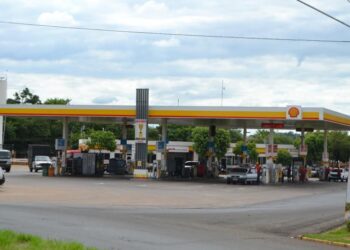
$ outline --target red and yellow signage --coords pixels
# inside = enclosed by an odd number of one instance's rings
[[[301,120],[303,118],[302,115],[302,111],[301,106],[287,106],[287,110],[286,115],[287,120]]]

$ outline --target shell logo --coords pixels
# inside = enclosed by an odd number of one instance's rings
[[[291,118],[295,118],[299,116],[300,114],[300,112],[298,108],[296,107],[292,107],[288,110],[288,114]]]

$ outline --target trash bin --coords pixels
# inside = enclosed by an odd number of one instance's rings
[[[49,166],[43,165],[42,168],[42,176],[48,176],[48,174]]]
[[[201,163],[201,164],[198,165],[197,170],[197,177],[204,177],[205,173],[205,165]]]
[[[51,166],[48,168],[48,176],[51,177],[55,176],[55,168]]]

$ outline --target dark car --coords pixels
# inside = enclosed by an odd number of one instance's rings
[[[199,162],[197,161],[186,161],[183,168],[182,172],[182,176],[185,177],[194,177],[194,173],[195,169],[197,169],[199,165]]]
[[[0,167],[7,172],[10,172],[11,168],[11,163],[12,161],[11,156],[11,152],[8,150],[0,150]]]

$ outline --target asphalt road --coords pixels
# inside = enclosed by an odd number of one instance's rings
[[[188,203],[196,203],[196,198],[212,192],[220,196],[221,188],[228,200],[232,198],[224,192],[228,190],[233,193],[246,194],[253,191],[255,196],[260,198],[258,203],[240,202],[229,207],[221,206],[193,206],[147,206],[129,204],[83,204],[79,206],[79,201],[70,206],[66,203],[52,203],[41,200],[21,203],[21,199],[8,201],[1,198],[14,187],[14,183],[19,185],[25,179],[27,185],[34,185],[41,180],[44,184],[46,180],[36,175],[19,172],[7,175],[9,187],[0,187],[0,228],[35,234],[50,238],[79,241],[91,246],[95,246],[104,249],[238,249],[266,249],[270,250],[291,249],[337,249],[333,247],[298,240],[293,238],[303,233],[319,231],[341,223],[343,216],[346,184],[337,183],[311,184],[280,187],[265,187],[247,186],[242,189],[238,186],[228,186],[224,184],[201,186],[203,191],[192,194],[191,200],[183,193],[182,188],[195,188],[198,184],[178,182],[172,183],[128,182],[116,180],[109,180],[112,188],[119,187],[127,195],[130,188],[136,185],[150,185],[149,189],[156,194],[159,186],[163,188],[169,186],[176,191],[170,194],[176,199],[186,198]],[[62,182],[62,189],[75,179],[57,179],[54,181]],[[89,179],[78,179],[78,183],[90,184],[97,181]],[[273,189],[279,189],[286,193],[286,197],[277,196]],[[71,194],[68,190],[65,195],[68,200]],[[279,199],[272,199],[268,195],[276,195]],[[289,197],[290,192],[300,194]],[[267,202],[260,202],[265,195]],[[137,189],[142,195],[144,189]],[[174,197],[179,189],[179,196]]]

